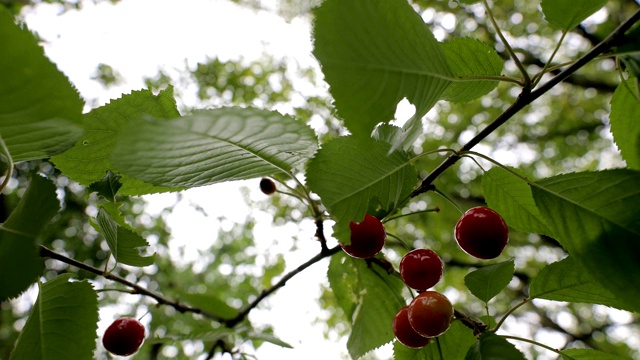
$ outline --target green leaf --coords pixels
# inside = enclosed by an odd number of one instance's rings
[[[626,67],[626,71],[630,74],[630,77],[635,77],[635,79],[629,79],[629,81],[635,81],[636,89],[637,92],[638,78],[640,75],[640,54],[638,53],[640,50],[640,26],[636,26],[624,35],[625,36],[615,50],[616,53],[624,53],[624,55],[620,55],[619,57]]]
[[[338,305],[344,312],[349,320],[351,319],[358,303],[359,291],[359,285],[357,281],[354,281],[352,274],[357,272],[354,262],[345,254],[342,252],[332,256],[328,269],[327,274],[331,290],[335,297]]]
[[[483,267],[467,274],[464,279],[466,286],[470,289],[471,293],[486,303],[499,293],[509,284],[513,277],[515,270],[515,264],[513,259],[507,261]]]
[[[114,173],[109,170],[106,176],[101,180],[90,185],[90,190],[96,192],[101,196],[110,201],[115,201],[115,197],[118,191],[122,186],[121,181],[120,183],[121,176]]]
[[[610,115],[611,129],[616,143],[629,168],[640,169],[640,123],[637,121],[640,116],[640,105],[639,94],[630,92],[630,89],[634,89],[636,79],[631,79],[618,85],[612,97],[610,105],[611,109]]]
[[[104,207],[100,207],[97,217],[97,223],[100,231],[105,237],[112,253],[117,261],[124,264],[141,267],[153,264],[155,259],[155,255],[147,256],[141,256],[139,252],[140,248],[150,245],[141,236],[114,220]]]
[[[530,284],[530,298],[534,298],[581,303],[600,304],[629,311],[640,312],[640,305],[636,302],[626,304],[619,299],[612,293],[603,287],[570,256],[560,261],[548,265],[540,271]]]
[[[609,290],[624,303],[635,303],[640,296],[640,288],[628,284],[640,284],[640,265],[637,260],[640,249],[640,178],[640,172],[628,170],[607,170],[609,171],[577,173],[557,176],[539,182],[533,189],[533,195],[539,208],[554,236],[577,262],[603,287]]]
[[[249,331],[248,333],[244,334],[243,333],[244,337],[250,340],[255,340],[264,341],[284,348],[288,348],[292,349],[293,346],[270,333],[253,331]]]
[[[572,29],[578,25],[584,20],[604,6],[608,0],[583,0],[579,2],[572,0],[541,0],[541,7],[546,21],[553,26],[566,30]]]
[[[62,152],[71,146],[82,133],[81,122],[83,103],[76,90],[65,76],[45,56],[34,35],[24,26],[16,25],[12,16],[4,7],[0,7],[0,63],[2,81],[0,81],[0,133],[9,151],[14,162],[46,158]]]
[[[303,123],[280,113],[250,108],[221,108],[212,110],[200,111],[193,114],[168,121],[140,121],[126,128],[121,135],[112,156],[115,166],[124,173],[155,185],[187,188],[223,182],[289,173],[293,168],[302,164],[313,155],[317,147],[317,140],[312,129]]]
[[[523,354],[512,344],[502,337],[492,332],[484,332],[481,336],[478,342],[471,347],[465,356],[465,360],[526,360]]]
[[[346,126],[353,135],[369,137],[376,124],[392,120],[399,101],[406,97],[417,108],[411,123],[417,123],[437,101],[450,83],[452,72],[438,43],[421,18],[406,0],[371,1],[367,0],[327,0],[316,10],[314,28],[314,54],[319,61],[333,96],[338,113],[344,120]]]
[[[464,360],[468,350],[477,340],[473,334],[473,331],[464,325],[459,321],[454,321],[449,329],[442,335],[437,338],[432,340],[429,344],[421,349],[412,349],[407,347],[396,341],[394,344],[394,360],[440,360],[444,359],[451,360]]]
[[[118,136],[126,124],[140,119],[146,116],[151,116],[157,119],[167,119],[179,116],[173,96],[173,88],[161,91],[156,97],[148,90],[135,91],[90,112],[84,115],[84,122],[85,132],[72,148],[62,154],[51,158],[57,167],[67,176],[81,184],[88,186],[93,183],[102,180],[109,170],[114,171],[111,155]],[[127,195],[139,195],[157,192],[179,190],[174,188],[159,188],[127,176],[122,176],[123,186],[120,193]],[[137,136],[144,135],[135,133],[128,135]]]
[[[455,37],[441,44],[441,45],[454,76],[462,78],[468,77],[489,76],[499,76],[503,68],[503,61],[494,49],[486,44],[476,39],[470,38],[465,38]],[[473,81],[460,81],[452,83],[442,96],[442,99],[454,102],[467,102],[473,100],[490,92],[498,85],[498,81],[475,80]]]
[[[56,194],[56,187],[52,182],[38,175],[34,175],[20,202],[0,228],[0,273],[6,275],[0,277],[0,300],[5,300],[18,295],[29,287],[42,273],[44,267],[42,259],[38,255],[38,248],[36,239],[51,219],[58,211],[60,207]]]
[[[537,207],[532,194],[531,188],[527,182],[504,169],[498,167],[494,167],[485,173],[482,180],[483,190],[487,204],[491,208],[500,213],[510,227],[524,232],[550,235],[549,231],[542,216]],[[515,168],[510,170],[517,171]]]
[[[70,274],[64,274],[40,285],[40,292],[29,317],[17,341],[16,346],[10,357],[10,360],[31,360],[36,359],[49,360],[92,359],[94,351],[98,318],[98,305],[97,296],[91,285],[87,281],[75,282],[69,282]]]
[[[607,352],[591,349],[567,349],[561,351],[562,355],[562,359],[567,360],[630,360],[627,358],[623,357]]]
[[[200,308],[225,319],[229,319],[233,318],[237,315],[238,311],[223,301],[215,294],[204,294],[181,292],[179,296],[183,300],[195,307]]]
[[[350,221],[361,221],[367,213],[381,218],[400,206],[408,197],[418,181],[417,174],[406,153],[402,151],[396,151],[387,156],[391,146],[386,142],[348,136],[333,139],[323,145],[316,155],[308,164],[306,173],[307,183],[310,189],[321,197],[323,204],[337,222],[334,228],[334,236],[345,244],[349,243],[349,229],[348,225]]]
[[[395,315],[405,304],[401,294],[404,284],[399,278],[387,272],[377,265],[363,260],[348,258],[347,262],[352,262],[356,270],[356,273],[348,273],[352,280],[358,282],[359,292],[359,302],[352,321],[352,330],[347,343],[348,352],[353,359],[358,359],[368,352],[392,341],[395,336],[392,329],[392,322]]]

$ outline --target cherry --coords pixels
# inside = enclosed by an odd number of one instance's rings
[[[455,237],[458,244],[466,253],[477,258],[486,260],[495,258],[499,256],[508,242],[508,229],[506,224],[502,217],[496,212],[489,208],[480,206],[472,208],[466,211],[458,221],[455,227]]]
[[[355,222],[351,221],[349,225],[351,232],[350,241],[351,239],[351,244],[347,245],[341,244],[342,249],[349,255],[355,258],[370,258],[376,255],[384,246],[386,235],[385,229],[380,220],[373,216],[366,214],[362,222]]]
[[[269,195],[273,194],[276,190],[276,186],[272,179],[266,178],[262,178],[259,184],[261,190],[264,194]]]
[[[137,351],[144,340],[145,334],[145,328],[139,321],[133,318],[128,318],[126,317],[115,320],[106,330],[103,337],[103,346],[110,352],[116,355],[125,356],[131,355]]]
[[[417,333],[425,337],[436,337],[442,335],[449,327],[453,319],[453,306],[446,296],[436,291],[426,291],[419,294],[410,304],[408,308],[408,315],[409,323]]]
[[[393,331],[399,342],[408,347],[417,349],[425,346],[431,339],[424,337],[416,332],[410,325],[408,317],[408,306],[403,306],[394,317],[392,324]]]
[[[415,249],[405,255],[400,262],[399,269],[400,275],[405,284],[414,289],[422,291],[432,287],[441,280],[443,269],[443,263],[437,253],[429,249]]]

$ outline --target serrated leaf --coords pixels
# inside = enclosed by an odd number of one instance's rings
[[[630,92],[630,89],[637,91],[635,82],[638,79],[630,79],[619,84],[616,89],[613,95],[610,103],[611,109],[610,116],[611,130],[616,144],[627,164],[628,168],[640,169],[640,123],[637,121],[640,117],[640,105],[639,94]]]
[[[112,156],[115,166],[124,173],[159,186],[182,187],[187,188],[229,181],[262,177],[288,173],[294,168],[302,164],[313,155],[317,147],[317,140],[312,129],[302,122],[276,112],[249,108],[220,108],[211,110],[200,111],[193,114],[168,121],[141,121],[128,127],[121,135]]]
[[[578,3],[578,2],[571,0],[542,0],[541,5],[542,11],[547,22],[556,27],[566,30],[571,30],[606,4],[608,0],[583,0]]]
[[[451,360],[464,360],[468,350],[477,340],[473,334],[473,331],[464,325],[459,321],[454,321],[449,329],[442,335],[436,339],[432,339],[431,342],[421,349],[412,349],[403,345],[397,341],[394,344],[394,360],[440,360],[444,359]]]
[[[465,360],[526,360],[523,354],[512,344],[502,337],[492,332],[484,332],[481,336],[478,342],[471,347],[465,356]]]
[[[96,293],[87,281],[69,282],[70,274],[64,274],[40,285],[40,292],[27,321],[17,341],[15,349],[11,354],[10,360],[31,360],[36,359],[49,360],[92,359],[94,351],[98,318],[98,302]]]
[[[404,285],[399,278],[383,270],[377,265],[368,263],[367,261],[349,258],[347,262],[353,262],[357,272],[349,275],[360,284],[359,303],[352,321],[352,330],[347,343],[347,349],[353,359],[358,359],[370,351],[390,342],[395,338],[391,325],[396,312],[405,305],[401,292]]]
[[[122,186],[121,181],[120,183],[121,176],[112,172],[109,170],[103,179],[90,185],[89,188],[91,191],[96,192],[101,196],[110,201],[115,201],[115,197],[118,191]]]
[[[635,81],[636,89],[637,92],[638,78],[640,75],[640,55],[638,52],[640,49],[640,27],[636,26],[627,32],[617,48],[616,46],[616,53],[625,53],[619,56],[626,68],[626,70],[630,75],[629,81]],[[630,79],[634,77],[636,79]]]
[[[87,186],[102,179],[109,170],[114,171],[111,155],[118,136],[126,125],[147,116],[151,116],[157,119],[165,119],[174,118],[179,116],[171,87],[154,96],[149,90],[135,91],[90,112],[84,115],[83,120],[85,132],[71,149],[60,155],[53,157],[52,160],[63,173],[75,181]],[[173,188],[159,188],[124,175],[120,181],[124,184],[119,193],[126,195],[139,195],[157,192],[181,190]],[[143,134],[128,134],[135,137]]]
[[[609,290],[624,303],[635,303],[640,296],[640,288],[628,284],[640,284],[640,265],[637,260],[637,256],[640,252],[640,178],[640,172],[628,170],[608,170],[606,171],[577,173],[557,176],[537,182],[537,186],[533,187],[533,194],[539,209],[556,240],[560,242],[574,260],[580,263],[584,269],[605,288]]]
[[[314,54],[320,63],[340,116],[344,119],[345,125],[353,135],[369,137],[376,124],[392,120],[398,101],[406,98],[417,107],[412,122],[418,122],[437,101],[450,83],[452,73],[436,40],[421,18],[405,0],[370,1],[366,0],[327,0],[316,10],[314,26]]]
[[[503,262],[483,267],[467,274],[464,279],[465,284],[471,293],[486,303],[487,303],[507,286],[512,279],[515,271],[515,264],[513,259]]]
[[[0,228],[0,273],[4,274],[0,279],[0,300],[5,300],[18,295],[29,287],[41,275],[44,268],[42,259],[38,255],[37,238],[51,219],[58,211],[60,206],[56,194],[56,187],[52,182],[38,175],[34,175],[21,200]]]
[[[533,280],[530,285],[530,298],[534,298],[581,303],[600,304],[629,311],[640,312],[640,304],[633,302],[627,305],[619,299],[613,294],[602,286],[570,256],[558,262],[550,264],[543,268]]]
[[[459,78],[485,76],[499,76],[503,68],[503,61],[494,49],[477,39],[454,37],[452,39],[440,44],[454,76]],[[490,92],[498,85],[498,81],[475,80],[473,81],[463,81],[453,82],[442,96],[442,99],[454,102],[467,102],[473,100]]]
[[[349,229],[348,225],[350,221],[361,221],[367,213],[379,217],[383,217],[400,205],[409,195],[418,182],[417,174],[406,153],[402,151],[396,151],[387,155],[391,147],[387,142],[349,136],[332,139],[323,146],[308,164],[306,173],[307,183],[310,189],[321,197],[323,204],[337,222],[334,228],[334,236],[344,243],[349,245]]]
[[[338,305],[344,312],[348,319],[351,319],[358,303],[359,291],[359,283],[350,275],[356,272],[355,263],[347,256],[342,252],[332,256],[329,265],[327,274],[331,290],[335,297]]]
[[[35,37],[24,25],[20,26],[15,24],[13,17],[4,7],[0,7],[0,68],[2,72],[0,84],[0,133],[9,151],[14,162],[46,158],[62,152],[71,146],[82,133],[81,122],[83,103],[78,93],[68,80],[44,54]]]
[[[510,227],[524,232],[549,235],[549,231],[545,225],[545,221],[538,209],[532,194],[531,188],[527,182],[504,169],[496,167],[485,172],[482,180],[483,190],[487,204],[491,208],[500,213]],[[516,172],[517,169],[510,169]]]
[[[104,236],[114,257],[119,262],[128,265],[141,267],[153,264],[155,260],[155,255],[145,256],[140,256],[140,249],[150,245],[141,236],[114,220],[104,207],[100,207],[97,217],[97,223],[100,231]]]
[[[561,351],[562,359],[567,360],[630,360],[627,358],[623,357],[610,353],[592,349],[567,349]]]

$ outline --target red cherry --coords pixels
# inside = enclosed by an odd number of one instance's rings
[[[464,213],[455,226],[455,237],[458,244],[464,251],[470,255],[480,259],[492,259],[499,256],[508,242],[508,229],[506,223],[498,213],[487,207],[474,207]]]
[[[432,287],[441,280],[443,269],[443,263],[437,253],[429,249],[415,249],[406,254],[402,259],[399,266],[399,272],[405,284],[414,289],[422,291]]]
[[[110,352],[116,355],[125,356],[131,355],[137,351],[144,340],[145,334],[145,328],[139,321],[133,318],[125,318],[116,319],[107,329],[103,337],[103,346]]]
[[[409,323],[408,314],[408,306],[403,306],[394,317],[392,324],[393,330],[394,333],[399,342],[408,347],[413,348],[423,348],[430,340],[430,338],[423,337],[414,330]]]
[[[261,190],[264,194],[269,195],[273,194],[276,190],[276,186],[272,179],[266,178],[262,178],[259,184]]]
[[[453,306],[446,296],[440,293],[433,291],[426,291],[419,294],[411,303],[408,308],[408,318],[411,325],[417,333],[425,337],[436,337],[442,335],[449,327],[453,319]]]
[[[355,258],[370,258],[376,255],[384,246],[386,235],[385,229],[381,222],[376,217],[366,214],[362,222],[355,222],[351,221],[349,225],[351,232],[350,241],[351,239],[351,244],[347,245],[341,244],[342,249],[349,255]]]

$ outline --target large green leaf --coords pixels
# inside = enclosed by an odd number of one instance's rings
[[[12,16],[4,7],[0,8],[0,79],[0,135],[8,148],[14,162],[46,158],[63,151],[70,147],[82,133],[81,122],[83,103],[75,89],[64,75],[45,57],[44,52],[31,32],[24,26],[16,25]]]
[[[474,295],[486,303],[503,290],[510,282],[512,280],[515,269],[515,264],[513,259],[507,261],[483,267],[467,274],[464,279],[465,284]]]
[[[113,255],[118,262],[133,266],[147,266],[153,264],[156,255],[146,256],[140,256],[140,249],[149,245],[147,241],[143,239],[140,235],[113,219],[109,212],[104,207],[100,207],[97,217],[97,227],[104,236]]]
[[[396,341],[394,345],[394,360],[440,360],[444,359],[451,360],[464,360],[468,350],[477,340],[473,334],[472,330],[464,325],[459,321],[454,321],[449,329],[442,335],[437,338],[432,340],[429,344],[421,349],[412,349],[405,346]]]
[[[52,182],[38,175],[34,175],[20,202],[0,228],[0,274],[0,301],[18,295],[25,290],[41,275],[44,267],[42,259],[38,255],[37,238],[44,228],[59,209],[59,202],[56,196],[56,187]]]
[[[392,323],[394,315],[406,304],[401,295],[404,284],[399,278],[387,272],[380,267],[362,260],[348,258],[346,262],[353,262],[356,269],[355,273],[350,274],[359,286],[359,303],[352,321],[352,330],[347,343],[349,353],[353,359],[358,359],[366,353],[392,341],[395,336],[392,329]]]
[[[351,134],[369,136],[376,124],[393,119],[397,103],[405,97],[416,106],[416,113],[405,129],[411,133],[404,137],[415,138],[415,128],[421,131],[420,120],[440,97],[450,83],[452,74],[445,57],[436,40],[423,21],[406,0],[371,1],[367,0],[327,0],[316,10],[314,28],[314,54],[319,61],[339,113]]]
[[[399,206],[408,196],[418,182],[417,174],[407,155],[402,151],[396,151],[388,155],[391,146],[383,141],[349,136],[336,138],[324,144],[308,165],[306,175],[309,188],[321,197],[323,203],[337,223],[334,227],[334,236],[345,243],[349,244],[348,225],[350,221],[361,221],[366,213],[380,217],[384,216]]]
[[[178,187],[192,187],[223,182],[289,173],[293,168],[302,164],[313,155],[317,147],[317,140],[312,129],[301,122],[280,113],[250,108],[219,108],[219,109],[200,111],[193,114],[168,121],[140,121],[130,126],[122,133],[112,156],[114,163],[121,172],[156,185]]]
[[[626,304],[619,299],[612,293],[603,287],[570,256],[561,261],[550,264],[543,268],[533,280],[530,285],[530,297],[534,298],[581,303],[585,303],[600,304],[630,311],[640,312],[640,304],[637,302]]]
[[[556,27],[566,30],[572,29],[578,25],[584,20],[604,6],[608,0],[582,0],[578,2],[571,0],[542,0],[541,5],[542,11],[547,22]]]
[[[471,347],[466,355],[465,360],[524,360],[526,359],[522,353],[512,344],[502,337],[492,332],[484,332],[481,336],[478,342]]]
[[[351,319],[357,306],[359,298],[359,283],[353,278],[352,274],[356,273],[355,262],[350,260],[347,255],[342,252],[332,256],[328,269],[327,275],[332,292],[335,297],[337,304],[344,312],[348,319]]]
[[[592,349],[567,349],[562,351],[562,359],[567,360],[629,360],[629,358],[622,357],[612,353],[608,352],[600,351]]]
[[[635,85],[636,79],[631,79],[624,82],[620,83],[613,94],[610,105],[611,109],[610,115],[611,129],[616,143],[629,168],[640,169],[640,124],[638,120],[640,117],[640,100],[638,100],[638,93],[634,94],[630,90],[638,92]]]
[[[628,284],[640,284],[640,264],[637,259],[640,252],[640,185],[640,172],[628,170],[607,170],[609,171],[577,173],[557,176],[539,182],[533,188],[533,194],[539,209],[553,235],[566,249],[576,262],[605,288],[609,290],[624,303],[635,303],[640,296],[640,288]]]
[[[149,90],[135,91],[90,112],[84,115],[84,122],[85,132],[72,148],[62,154],[51,158],[57,167],[68,177],[87,186],[104,178],[109,170],[114,170],[111,155],[118,136],[127,123],[136,121],[145,116],[151,116],[157,119],[167,119],[179,116],[171,87],[154,96]],[[127,195],[137,195],[172,190],[176,189],[154,187],[139,180],[123,176],[121,180],[123,186],[119,193]],[[143,135],[135,133],[128,135],[137,136]]]
[[[500,213],[510,227],[524,232],[550,235],[549,231],[535,203],[532,193],[531,188],[527,182],[504,169],[495,167],[484,174],[482,181],[485,199],[489,207]],[[516,169],[510,169],[516,171]]]
[[[91,285],[87,281],[77,282],[69,282],[70,274],[64,274],[40,285],[40,292],[29,317],[17,341],[16,346],[9,360],[51,360],[92,359],[94,351],[98,317],[98,305],[97,296]]]
[[[463,78],[468,77],[493,76],[499,76],[503,68],[503,61],[494,49],[477,39],[468,38],[455,37],[441,44],[441,45],[453,74],[457,77]],[[451,85],[442,96],[442,99],[455,102],[466,102],[475,99],[488,93],[498,85],[498,81],[476,80],[471,81],[460,81],[452,83]]]

